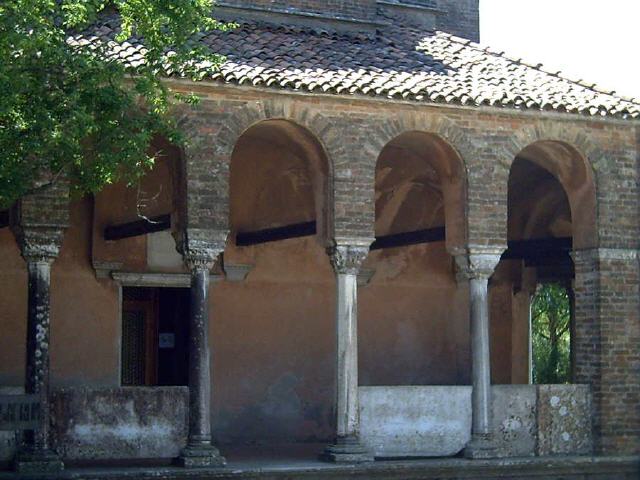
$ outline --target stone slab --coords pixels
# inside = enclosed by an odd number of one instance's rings
[[[499,457],[510,457],[533,456],[535,452],[537,431],[536,418],[537,409],[536,404],[536,385],[493,385],[492,389],[493,399],[493,425],[494,437]]]
[[[147,266],[151,269],[181,270],[183,266],[183,257],[177,252],[175,240],[169,231],[152,232],[146,235],[147,243]]]
[[[471,425],[471,386],[376,386],[359,388],[360,402],[360,437],[363,443],[373,450],[375,457],[427,457],[452,456],[461,451],[470,439]]]
[[[590,454],[593,449],[592,430],[591,393],[588,385],[538,385],[538,405],[537,420],[539,432],[537,454],[541,455],[575,454]]]
[[[121,387],[123,388],[100,389],[83,388],[75,389],[63,389],[55,391],[52,398],[53,431],[57,452],[66,460],[140,459],[177,457],[186,443],[188,414],[188,389],[184,387]]]

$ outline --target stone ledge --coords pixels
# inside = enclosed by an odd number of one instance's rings
[[[505,478],[527,480],[533,478],[552,478],[560,475],[564,480],[606,479],[636,480],[640,471],[640,456],[610,456],[604,457],[558,456],[554,457],[522,458],[494,460],[469,460],[460,458],[406,461],[391,461],[354,465],[325,464],[319,461],[294,459],[289,464],[285,461],[276,462],[258,461],[230,462],[226,468],[188,470],[178,467],[144,468],[103,468],[69,469],[57,475],[46,478],[96,480],[108,479],[165,480],[194,479],[289,479],[293,478],[316,479],[400,479],[430,480],[463,478],[486,479]],[[0,472],[0,480],[15,479],[15,474],[10,472]]]

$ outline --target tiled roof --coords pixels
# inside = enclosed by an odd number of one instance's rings
[[[427,32],[399,26],[381,28],[375,35],[312,30],[308,28],[245,22],[231,32],[212,32],[199,40],[228,58],[218,72],[203,65],[205,79],[241,85],[343,95],[361,95],[421,102],[467,105],[488,105],[518,109],[545,110],[626,118],[640,118],[640,102],[597,89],[595,85],[567,79],[556,73],[546,71],[539,65],[532,65],[469,41],[441,32]],[[109,41],[109,52],[134,67],[143,61],[140,42],[135,39],[119,44],[112,40],[119,29],[118,17],[107,17],[97,26],[71,38],[70,42],[83,44]]]

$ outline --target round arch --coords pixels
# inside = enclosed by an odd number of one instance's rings
[[[422,131],[413,130],[404,132],[390,140],[382,149],[376,163],[376,236],[439,226],[445,226],[446,249],[451,252],[464,248],[467,237],[466,204],[467,194],[467,182],[465,165],[461,157],[451,144],[440,135]],[[407,208],[408,203],[416,206],[416,200],[419,206],[424,200],[435,207],[430,211],[425,208]]]
[[[214,104],[204,102],[196,112],[184,109],[176,111],[178,123],[186,138],[185,155],[185,180],[186,190],[185,227],[204,228],[225,232],[229,230],[229,188],[231,159],[238,140],[254,126],[266,121],[277,120],[291,123],[304,130],[314,138],[325,154],[327,165],[327,193],[326,202],[328,206],[325,217],[325,237],[331,238],[335,229],[334,224],[333,192],[334,172],[333,161],[342,144],[340,135],[333,132],[334,128],[329,120],[319,113],[290,103],[273,100],[264,100],[245,104],[221,116]],[[202,212],[209,212],[209,217],[205,222],[202,217]]]
[[[317,236],[324,244],[329,244],[332,237],[332,214],[331,163],[325,149],[316,136],[306,128],[290,120],[282,119],[266,119],[253,124],[238,137],[230,159],[230,227],[232,232],[258,230],[316,220]]]
[[[538,140],[526,146],[516,155],[516,159],[525,160],[541,168],[557,179],[564,191],[570,207],[570,218],[574,249],[581,249],[593,247],[597,245],[596,209],[597,205],[595,180],[593,171],[585,156],[574,147],[566,142],[554,140]]]

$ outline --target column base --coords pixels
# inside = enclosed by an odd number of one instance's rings
[[[325,448],[324,452],[320,454],[319,458],[323,461],[335,463],[359,463],[370,462],[374,460],[373,453],[354,436],[338,437],[334,444],[330,445]]]
[[[179,466],[187,468],[206,468],[223,467],[227,464],[225,458],[221,455],[218,449],[210,444],[199,444],[197,445],[187,445],[182,451],[176,462]]]
[[[64,463],[56,453],[50,450],[34,450],[29,449],[18,452],[14,461],[14,468],[17,473],[25,475],[43,475],[59,473],[64,470]]]
[[[491,434],[475,434],[466,446],[464,450],[464,457],[468,459],[490,459],[499,457],[499,452]]]

